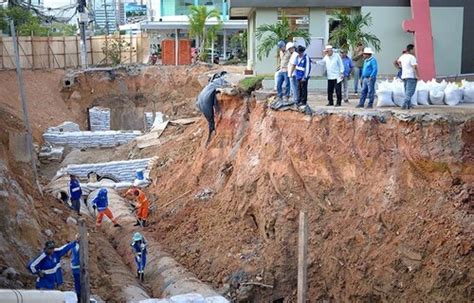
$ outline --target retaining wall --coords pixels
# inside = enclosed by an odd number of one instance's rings
[[[113,147],[127,143],[137,137],[142,135],[142,132],[138,131],[82,131],[80,132],[47,132],[43,134],[43,139],[48,142],[54,145],[65,146],[76,148],[94,148]]]
[[[142,159],[123,161],[117,161],[100,163],[82,164],[77,164],[69,165],[58,172],[59,174],[70,173],[80,177],[81,178],[86,178],[89,172],[93,171],[100,175],[106,175],[104,174],[112,175],[122,182],[134,182],[136,174],[136,170],[141,169],[145,170],[149,166],[150,162],[153,158],[145,158],[147,159]]]

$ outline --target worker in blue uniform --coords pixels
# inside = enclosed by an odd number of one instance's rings
[[[58,248],[55,247],[54,241],[46,241],[43,252],[38,256],[29,262],[28,267],[27,267],[30,272],[37,275],[36,286],[37,289],[46,289],[51,290],[55,289],[63,283],[63,281],[60,258],[65,255],[76,245],[76,241],[69,242],[69,243]]]
[[[133,252],[135,256],[135,260],[137,267],[137,278],[139,278],[143,283],[144,279],[144,270],[146,265],[147,247],[147,243],[144,237],[139,232],[135,232],[133,236],[131,245],[132,247]]]

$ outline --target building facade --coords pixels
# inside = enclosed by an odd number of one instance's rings
[[[308,30],[311,35],[310,57],[317,58],[321,56],[321,51],[324,44],[328,43],[330,32],[334,25],[330,19],[332,12],[336,9],[342,9],[348,13],[359,12],[363,14],[371,13],[372,19],[372,26],[367,30],[377,36],[381,41],[381,50],[377,55],[380,74],[391,75],[395,73],[393,62],[400,54],[402,49],[408,44],[413,42],[413,34],[404,32],[402,28],[402,22],[407,19],[411,19],[410,0],[277,0],[269,1],[247,0],[230,0],[229,7],[230,20],[248,20],[248,66],[258,74],[270,74],[274,72],[276,62],[273,56],[260,59],[256,56],[259,42],[255,38],[255,31],[261,24],[275,24],[284,13],[289,19],[292,25]],[[436,71],[438,75],[452,75],[474,72],[474,61],[471,56],[474,51],[474,27],[472,23],[474,15],[474,1],[466,0],[430,0],[430,6]]]

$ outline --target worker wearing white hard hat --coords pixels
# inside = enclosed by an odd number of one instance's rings
[[[355,107],[359,108],[363,108],[367,97],[370,99],[368,103],[367,108],[372,108],[374,103],[375,95],[375,84],[378,72],[378,67],[377,60],[373,57],[374,51],[369,47],[364,47],[363,53],[364,61],[362,71],[362,89],[359,104]]]

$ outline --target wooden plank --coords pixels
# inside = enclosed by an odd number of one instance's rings
[[[130,42],[129,49],[130,63],[133,63],[132,56],[134,55],[132,54],[133,40],[132,33],[130,32],[129,38]]]
[[[4,49],[3,43],[3,39],[0,35],[0,63],[2,71],[4,68],[4,60],[3,47]]]
[[[200,117],[195,117],[191,118],[186,118],[174,120],[170,121],[171,124],[180,125],[186,125],[194,123],[200,120]]]
[[[92,41],[92,36],[89,36],[90,51],[91,55],[91,65],[94,65],[94,55]]]
[[[50,50],[50,36],[48,31],[47,42],[47,48],[48,64],[48,68],[52,69],[51,68]]]
[[[34,70],[35,66],[35,54],[34,49],[33,36],[33,32],[31,32],[30,40],[31,46],[32,62],[32,64],[31,69]]]
[[[88,261],[89,263],[88,250],[88,239],[87,228],[85,220],[82,217],[79,221],[79,231],[80,239],[79,237],[80,263],[80,273],[81,295],[79,301],[81,303],[90,303],[90,294],[89,271],[89,266]]]
[[[77,68],[81,65],[80,58],[79,45],[79,41],[78,43],[79,37],[77,36],[76,35],[75,40],[76,53],[77,65],[75,67]]]
[[[65,36],[63,33],[63,41],[62,39],[63,47],[63,53],[64,67],[62,68],[66,69],[67,65],[66,49],[66,43]]]
[[[307,213],[303,211],[300,211],[299,220],[299,227],[298,250],[298,269],[297,292],[297,303],[306,303],[307,287],[307,250],[308,234],[307,217]]]

